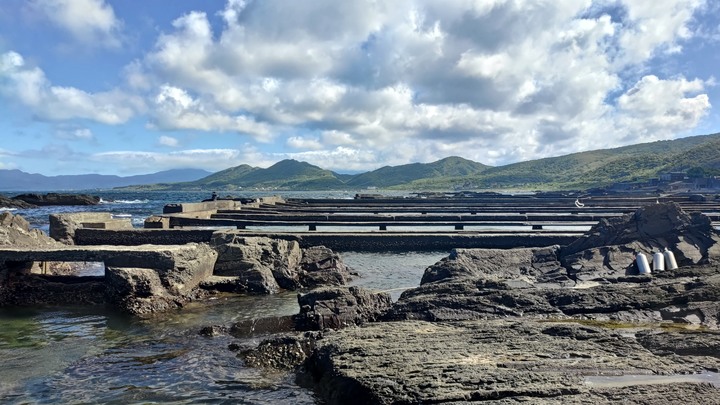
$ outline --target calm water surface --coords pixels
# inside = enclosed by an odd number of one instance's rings
[[[289,292],[277,295],[256,297],[224,296],[209,301],[191,304],[182,310],[163,314],[151,320],[144,320],[111,313],[101,308],[52,307],[46,308],[0,309],[0,403],[16,404],[37,403],[145,403],[312,404],[318,402],[311,392],[296,385],[291,374],[273,373],[246,367],[227,347],[231,342],[254,346],[267,336],[250,334],[241,340],[225,336],[208,338],[197,334],[203,326],[220,324],[227,325],[240,321],[298,313],[296,293]],[[361,275],[351,284],[389,292],[395,301],[404,289],[417,286],[425,268],[445,256],[447,252],[374,253],[340,252],[343,259]],[[131,218],[136,226],[141,226],[147,216],[161,213],[165,203],[199,201],[208,193],[133,193],[110,191],[89,191],[94,195],[100,195],[106,202],[98,206],[84,207],[52,207],[12,211],[23,216],[36,228],[47,230],[47,216],[53,212],[109,211],[118,216]],[[322,197],[351,198],[354,193],[338,192],[315,196]],[[256,197],[270,193],[247,194],[242,197]],[[307,193],[292,193],[298,197],[312,197]],[[4,193],[11,196],[20,193]]]

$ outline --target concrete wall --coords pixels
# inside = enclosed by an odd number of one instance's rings
[[[75,230],[75,241],[77,245],[113,245],[132,246],[145,244],[164,245],[180,245],[193,242],[198,243],[209,243],[215,230],[210,229],[145,229],[123,230],[81,229]]]
[[[50,225],[49,230],[49,236],[56,240],[60,241],[67,244],[74,244],[75,233],[77,229],[85,228],[115,230],[129,229],[133,229],[131,219],[127,218],[113,218],[111,213],[105,212],[79,212],[77,213],[51,214],[49,218]]]

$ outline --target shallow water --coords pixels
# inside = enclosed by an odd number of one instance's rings
[[[299,312],[295,291],[269,296],[245,296],[227,295],[204,302],[193,303],[181,310],[163,314],[151,320],[143,320],[110,313],[100,308],[56,308],[0,309],[0,387],[0,403],[237,403],[260,404],[280,403],[311,404],[317,401],[311,392],[296,385],[291,374],[269,373],[247,367],[226,348],[230,342],[237,342],[243,345],[257,345],[265,336],[248,331],[248,338],[242,340],[224,336],[210,338],[198,335],[200,328],[209,325],[230,325],[236,322],[280,315],[289,315]],[[375,290],[388,290],[396,301],[403,289],[418,285],[424,269],[444,256],[446,252],[400,254],[344,252],[340,254],[348,264],[361,274],[351,283]]]

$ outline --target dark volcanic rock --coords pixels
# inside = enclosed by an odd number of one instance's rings
[[[312,330],[335,329],[360,324],[378,319],[393,304],[390,295],[386,293],[374,293],[359,287],[327,287],[314,290],[309,293],[298,296],[298,303],[301,309],[299,314],[295,317],[297,330]]]
[[[204,288],[226,291],[266,294],[278,293],[280,289],[295,290],[303,288],[311,288],[323,285],[344,285],[350,278],[350,272],[339,256],[329,249],[322,246],[312,247],[302,250],[297,241],[291,241],[261,237],[247,237],[236,231],[221,231],[214,233],[211,244],[218,254],[214,272],[215,277],[204,284]]]
[[[705,264],[720,258],[720,238],[713,228],[709,218],[699,213],[686,214],[676,203],[665,203],[645,206],[634,213],[611,219],[603,219],[585,235],[561,250],[560,259],[569,270],[571,276],[586,280],[638,273],[633,264],[636,252],[642,252],[650,255],[654,252],[667,248],[673,252],[679,266]]]
[[[605,387],[587,383],[585,376],[675,374],[686,374],[719,367],[720,361],[715,357],[697,357],[692,363],[682,362],[650,352],[631,336],[603,328],[560,322],[545,323],[529,321],[492,320],[467,322],[439,323],[408,321],[389,323],[374,323],[361,327],[328,332],[317,341],[313,354],[305,363],[304,381],[311,386],[330,404],[451,403],[486,401],[542,403],[611,403],[620,400],[625,403],[652,403],[669,404],[679,400],[691,403],[720,402],[720,390],[708,385],[672,383],[623,387]]]
[[[720,389],[707,383],[708,377],[696,374],[720,370],[720,334],[720,269],[716,235],[705,217],[685,214],[673,204],[646,207],[632,215],[598,224],[587,236],[566,248],[552,247],[536,249],[455,249],[449,257],[426,269],[421,286],[404,292],[398,302],[380,317],[387,322],[371,322],[355,327],[326,331],[321,336],[284,338],[257,352],[286,360],[259,362],[262,366],[300,365],[299,381],[314,389],[328,404],[359,404],[460,403],[476,401],[543,404],[626,403],[671,404],[679,402],[720,404]],[[628,270],[627,256],[666,246],[671,247],[685,267],[643,275]],[[321,292],[308,303],[301,302],[301,313],[323,328],[328,319],[317,314],[329,313],[331,326],[342,323],[331,317],[338,313],[336,304],[353,301],[332,290]],[[313,348],[305,362],[301,360],[308,346]],[[607,380],[607,376],[617,376],[617,381]]]
[[[351,278],[350,270],[344,263],[338,254],[335,253],[330,249],[323,246],[315,246],[304,249],[298,274],[298,280],[301,285],[306,288],[313,288],[321,286],[341,286],[347,284]]]
[[[24,201],[10,198],[0,195],[0,208],[7,208],[14,209],[12,208],[19,209],[34,208],[35,206]]]
[[[66,205],[96,205],[100,203],[100,197],[83,194],[51,193],[42,195],[42,194],[29,193],[15,196],[13,199],[21,201],[37,206]]]

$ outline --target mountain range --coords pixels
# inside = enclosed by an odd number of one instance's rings
[[[130,176],[124,176],[91,174],[47,176],[39,174],[33,174],[14,169],[12,170],[0,170],[0,190],[40,191],[45,190],[73,190],[106,189],[141,184],[170,183],[192,181],[208,176],[211,172],[199,169],[174,169],[150,174]]]
[[[48,177],[11,170],[0,170],[0,190],[75,189],[124,187],[141,190],[202,190],[225,191],[249,189],[318,190],[379,188],[423,190],[523,188],[521,189],[581,189],[606,186],[613,183],[645,181],[666,172],[686,171],[692,168],[701,168],[708,174],[720,174],[720,133],[665,141],[659,141],[609,149],[596,150],[493,167],[458,157],[448,157],[432,163],[414,163],[397,166],[387,166],[368,172],[357,174],[341,174],[306,163],[290,159],[281,161],[267,168],[252,167],[244,164],[214,173],[191,169],[166,171],[147,175],[126,177],[93,175]]]

